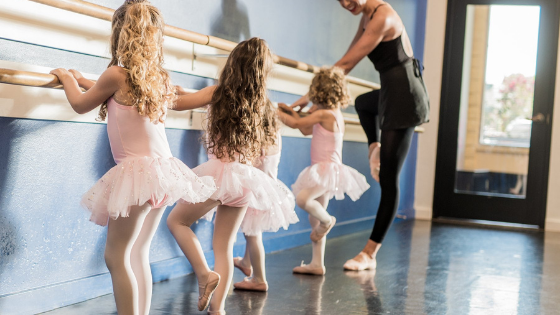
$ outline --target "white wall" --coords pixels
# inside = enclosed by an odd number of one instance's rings
[[[545,223],[545,231],[560,231],[560,193],[560,178],[558,178],[558,174],[560,174],[560,45],[558,51],[559,52],[556,73],[554,106],[553,123],[552,133],[551,152],[549,174],[548,199],[547,202],[547,211]]]
[[[436,154],[440,104],[445,35],[447,8],[447,0],[428,0],[425,49],[425,67],[424,78],[430,95],[431,107],[430,123],[425,125],[425,132],[420,137],[419,142],[415,206],[417,218],[428,220],[432,218],[432,212],[435,176]],[[553,122],[558,122],[553,125],[551,149],[550,170],[545,231],[560,231],[560,193],[560,177],[556,175],[560,173],[560,61],[557,69]],[[560,46],[558,56],[560,60]]]
[[[425,132],[419,136],[415,198],[416,219],[431,219],[432,215],[433,195],[434,190],[437,140],[439,117],[439,113],[441,90],[444,49],[447,4],[447,0],[428,0],[426,27],[424,58],[425,69],[424,78],[430,97],[430,123],[423,125]]]

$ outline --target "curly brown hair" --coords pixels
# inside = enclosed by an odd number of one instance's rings
[[[146,116],[153,122],[163,122],[168,104],[173,104],[176,97],[172,87],[168,73],[163,67],[164,60],[163,55],[163,33],[165,25],[162,15],[158,9],[145,0],[128,0],[115,11],[112,20],[111,48],[112,59],[108,66],[122,66],[126,72],[126,82],[129,87],[128,96],[131,102],[141,115]],[[99,120],[105,120],[107,115],[107,101],[101,107],[99,113]]]
[[[213,154],[216,158],[249,163],[261,155],[262,144],[266,142],[265,114],[269,105],[266,85],[268,76],[273,66],[273,56],[266,42],[258,38],[252,38],[238,44],[231,53],[222,71],[208,111],[208,118],[206,144],[209,154]]]
[[[340,107],[344,108],[348,106],[350,99],[347,83],[346,75],[342,69],[337,67],[322,67],[313,79],[310,87],[309,96],[310,101],[316,104],[321,105],[328,109],[332,109]]]
[[[262,143],[262,147],[266,149],[275,145],[276,145],[278,133],[279,131],[280,125],[278,122],[278,118],[277,109],[269,99],[264,111],[263,118],[263,123],[262,123],[264,131],[264,138]]]

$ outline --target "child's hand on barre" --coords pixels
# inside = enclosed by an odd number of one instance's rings
[[[192,93],[187,91],[182,87],[178,85],[175,85],[175,94],[178,95],[183,95],[192,94]]]
[[[76,80],[79,81],[79,80],[84,78],[82,74],[78,71],[73,69],[69,69],[68,72],[71,73]]]
[[[291,116],[299,118],[299,116],[297,112],[291,107],[284,103],[278,103],[278,110],[279,108],[280,112],[285,113]]]
[[[63,68],[58,68],[51,71],[50,70],[50,74],[55,75],[59,80],[62,84],[64,84],[63,80],[64,81],[69,78],[74,78],[72,74],[67,70]]]
[[[309,114],[311,114],[317,110],[318,108],[316,104],[313,104],[309,109],[307,112]]]
[[[81,88],[88,90],[95,84],[95,82],[85,78],[80,72],[74,69],[70,69],[69,68],[68,73],[69,71],[76,80]]]

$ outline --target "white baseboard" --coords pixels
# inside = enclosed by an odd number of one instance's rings
[[[545,231],[548,232],[560,232],[560,219],[546,219],[545,222]]]
[[[432,215],[433,213],[432,208],[428,207],[416,207],[415,210],[415,219],[420,220],[432,220]]]

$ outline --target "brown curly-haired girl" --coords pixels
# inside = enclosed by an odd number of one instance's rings
[[[248,207],[260,212],[267,212],[270,220],[260,220],[261,216],[252,216],[254,221],[250,226],[257,231],[277,230],[285,222],[290,221],[285,217],[294,211],[293,196],[290,191],[278,185],[274,179],[251,165],[275,139],[278,130],[271,128],[273,122],[266,118],[271,106],[267,95],[266,82],[273,65],[273,57],[265,41],[258,38],[252,38],[241,43],[232,51],[220,76],[217,86],[208,87],[196,93],[179,95],[175,109],[180,110],[192,109],[209,104],[206,135],[206,145],[210,159],[193,170],[200,176],[212,176],[218,189],[207,201],[196,204],[179,204],[172,211],[167,221],[170,229],[177,242],[191,264],[199,282],[199,310],[203,310],[209,305],[209,314],[224,314],[225,299],[233,277],[233,247],[235,235],[241,224]],[[213,246],[215,257],[215,272],[210,270],[197,237],[190,227],[195,222],[203,216],[210,219],[216,213],[213,241]]]
[[[305,135],[313,135],[311,142],[311,165],[303,170],[292,187],[298,206],[308,212],[312,230],[310,237],[313,242],[312,247],[312,262],[308,265],[302,265],[294,268],[292,272],[316,275],[325,275],[324,258],[326,235],[334,226],[336,222],[336,218],[327,212],[328,201],[334,197],[338,200],[344,199],[345,192],[354,202],[370,187],[365,177],[353,168],[342,164],[342,155],[343,137],[345,125],[340,108],[348,106],[349,98],[345,75],[340,68],[332,68],[323,68],[317,73],[312,82],[309,95],[310,99],[317,108],[309,116],[302,118],[290,107],[284,104],[279,104],[281,109],[280,118],[286,125],[292,128],[298,128]]]
[[[151,242],[166,207],[180,199],[192,203],[206,200],[216,190],[212,178],[200,178],[179,160],[172,156],[166,136],[164,122],[167,106],[172,104],[175,98],[168,74],[163,68],[163,54],[162,50],[164,23],[161,13],[147,1],[129,0],[114,12],[112,23],[111,49],[112,60],[108,68],[95,83],[84,78],[75,70],[56,69],[52,73],[58,76],[64,87],[68,100],[75,111],[81,114],[92,110],[104,102],[99,114],[101,120],[107,118],[107,129],[114,159],[117,165],[107,172],[83,197],[82,203],[91,213],[91,221],[101,225],[108,225],[105,260],[111,275],[118,314],[149,314],[152,290],[152,277],[149,262],[149,250]],[[80,87],[88,91],[82,94]]]

